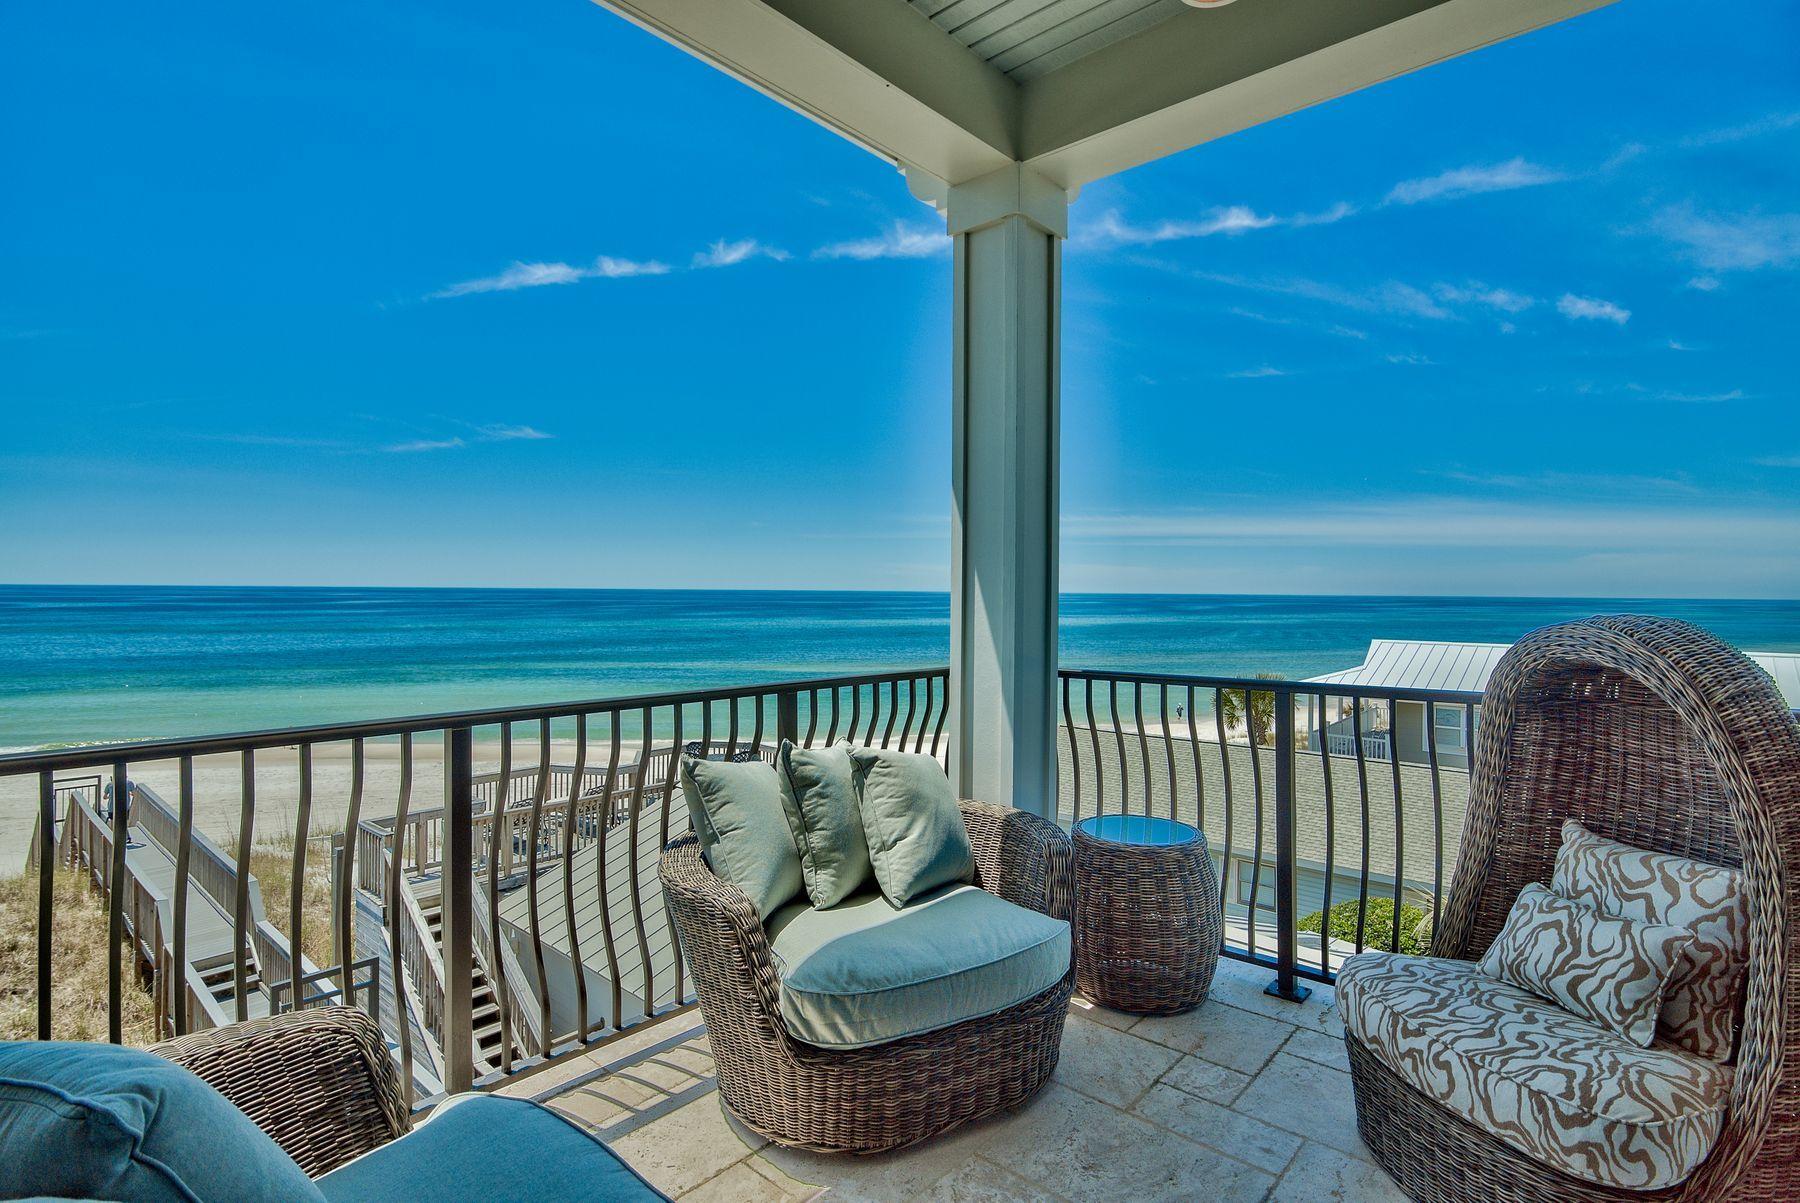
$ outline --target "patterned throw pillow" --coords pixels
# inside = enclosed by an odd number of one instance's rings
[[[1521,891],[1499,935],[1480,962],[1480,972],[1529,991],[1617,1033],[1640,1047],[1650,1046],[1666,988],[1692,937],[1685,929],[1607,916],[1579,903],[1560,898],[1541,884],[1531,883]]]
[[[1682,927],[1695,936],[1667,991],[1658,1027],[1661,1037],[1696,1055],[1722,1062],[1731,1060],[1741,1012],[1749,942],[1748,906],[1741,874],[1736,870],[1687,858],[1646,851],[1596,835],[1572,819],[1564,822],[1553,883],[1554,892],[1613,916]]]

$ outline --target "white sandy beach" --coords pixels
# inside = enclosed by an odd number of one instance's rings
[[[297,749],[279,748],[256,753],[254,829],[259,841],[295,834],[299,790]],[[241,760],[236,754],[196,759],[194,769],[196,826],[219,841],[236,834],[242,814]],[[314,746],[313,755],[313,796],[309,828],[314,833],[340,830],[345,826],[351,794],[352,755],[349,743]],[[0,877],[21,872],[36,820],[37,782],[35,775],[0,779]],[[395,813],[399,795],[401,768],[398,742],[366,743],[361,817],[385,817]],[[411,808],[440,806],[443,795],[443,740],[433,733],[415,738]],[[132,779],[146,784],[172,804],[178,798],[178,766],[176,761],[144,761],[131,764]],[[500,746],[494,742],[475,747],[476,773],[498,771]],[[535,741],[517,740],[513,749],[513,769],[534,766],[540,753]],[[552,741],[552,763],[572,764],[577,750],[572,741]],[[589,765],[604,767],[607,748],[589,743]],[[636,759],[637,749],[634,745],[621,751],[621,763]],[[91,774],[73,771],[58,778],[74,779]]]

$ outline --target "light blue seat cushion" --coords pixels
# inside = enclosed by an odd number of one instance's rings
[[[317,1183],[328,1203],[452,1203],[465,1200],[471,1203],[651,1203],[667,1200],[597,1139],[555,1113],[527,1100],[466,1093],[447,1100],[412,1132],[326,1174]]]
[[[40,1195],[110,1200],[116,1203],[302,1203],[323,1198],[295,1163],[243,1113],[193,1073],[149,1052],[98,1043],[0,1042],[0,1198]]]
[[[863,1047],[937,1029],[1013,1007],[1058,983],[1070,969],[1071,940],[1069,923],[1011,904],[974,886],[956,885],[925,895],[896,910],[879,892],[864,892],[826,910],[814,910],[803,899],[778,911],[767,928],[778,974],[782,1018],[790,1034],[805,1043],[830,1048]]]

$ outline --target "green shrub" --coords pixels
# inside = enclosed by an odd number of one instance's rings
[[[1364,916],[1363,945],[1369,949],[1387,950],[1393,947],[1393,902],[1391,898],[1369,898]],[[1400,909],[1400,926],[1399,951],[1411,955],[1423,955],[1428,951],[1431,929],[1426,912],[1420,907],[1403,903]],[[1332,938],[1355,944],[1360,901],[1353,899],[1331,907],[1329,933]],[[1323,912],[1315,911],[1300,919],[1297,926],[1301,932],[1321,932]]]

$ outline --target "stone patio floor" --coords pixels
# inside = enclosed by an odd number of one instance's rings
[[[542,1102],[591,1130],[666,1194],[695,1203],[777,1203],[788,1200],[1205,1200],[1210,1203],[1340,1200],[1404,1203],[1404,1196],[1368,1158],[1355,1129],[1351,1087],[1332,989],[1315,985],[1311,998],[1299,1005],[1265,996],[1269,971],[1222,959],[1208,1003],[1183,1017],[1139,1019],[1074,1000],[1055,1078],[1020,1109],[899,1152],[871,1157],[830,1156],[784,1150],[731,1120],[719,1101],[706,1034],[696,1010],[501,1089]]]

